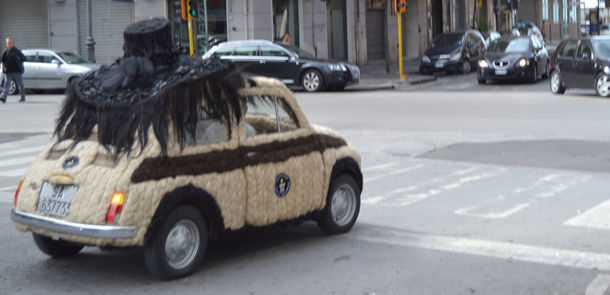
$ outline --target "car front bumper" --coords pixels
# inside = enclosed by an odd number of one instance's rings
[[[422,62],[420,65],[420,72],[423,73],[428,73],[448,71],[449,72],[458,72],[462,70],[462,62],[460,61],[450,61],[444,60],[446,61],[442,61],[427,63]]]
[[[359,68],[350,66],[348,71],[330,71],[326,73],[324,79],[325,85],[329,87],[340,86],[344,86],[359,83],[360,79],[360,73]]]
[[[503,80],[519,80],[530,79],[534,73],[532,66],[528,66],[524,67],[515,67],[504,69],[497,69],[492,67],[484,68],[478,68],[477,73],[478,79]]]
[[[12,208],[11,213],[11,217],[12,221],[35,229],[42,229],[51,232],[63,234],[69,234],[88,238],[109,239],[127,239],[136,237],[137,229],[135,226],[121,226],[99,225],[76,223],[32,214],[13,210]]]

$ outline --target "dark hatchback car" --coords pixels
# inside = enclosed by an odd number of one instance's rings
[[[504,37],[495,40],[490,43],[484,56],[479,62],[477,66],[477,79],[479,84],[484,84],[488,80],[526,80],[531,82],[535,82],[543,77],[548,76],[549,64],[550,57],[546,49],[534,35],[527,37]]]
[[[245,72],[255,75],[277,78],[287,85],[302,86],[308,93],[327,89],[342,90],[345,86],[360,82],[360,71],[358,66],[344,61],[335,61],[318,59],[311,54],[297,47],[277,44],[264,40],[248,40],[246,41],[233,41],[225,42],[213,47],[203,55],[203,58],[217,57],[233,61]]]
[[[421,74],[428,74],[439,71],[468,73],[472,70],[472,64],[476,64],[485,51],[486,44],[481,34],[475,30],[469,30],[464,32],[445,33],[437,36],[433,41],[430,47],[427,49],[422,58],[419,70]]]
[[[595,36],[572,40],[565,40],[561,42],[555,51],[552,56],[551,63],[550,87],[552,92],[556,94],[563,94],[567,88],[594,88],[599,96],[606,97],[610,97],[610,36]]]

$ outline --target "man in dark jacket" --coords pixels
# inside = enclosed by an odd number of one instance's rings
[[[2,63],[2,69],[6,77],[4,86],[4,90],[0,96],[0,100],[4,103],[6,102],[6,99],[9,92],[11,81],[14,81],[19,88],[21,98],[19,102],[25,102],[25,89],[23,83],[23,76],[24,68],[23,63],[26,59],[21,50],[14,46],[14,40],[11,38],[7,38],[6,41],[7,46],[7,50],[3,54],[1,59]]]

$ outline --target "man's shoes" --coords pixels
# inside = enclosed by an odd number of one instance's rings
[[[27,101],[25,99],[21,99],[17,102],[21,103],[25,103]]]
[[[4,105],[5,102],[6,104],[6,99],[0,99]]]

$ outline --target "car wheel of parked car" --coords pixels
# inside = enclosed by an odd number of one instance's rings
[[[550,77],[550,86],[552,93],[557,94],[562,94],[567,90],[563,87],[560,75],[557,71],[552,71]]]
[[[601,96],[602,97],[609,97],[610,95],[610,77],[603,73],[599,73],[601,74],[598,74],[595,80],[595,87],[597,95]]]
[[[530,78],[529,82],[532,83],[536,83],[538,79],[537,66],[534,65],[532,72],[532,76]]]
[[[150,272],[165,279],[171,279],[184,276],[190,274],[198,267],[202,260],[206,249],[208,238],[207,224],[200,212],[191,206],[181,205],[172,210],[165,218],[153,234],[150,240],[144,247],[144,255],[146,266]]]
[[[15,82],[14,81],[10,81],[9,89],[8,94],[9,95],[13,95],[17,94],[17,86]]]
[[[462,72],[463,74],[467,74],[470,73],[471,69],[471,64],[469,59],[464,59],[462,62]]]
[[[52,257],[57,258],[64,258],[71,257],[78,254],[84,247],[84,245],[68,242],[60,240],[55,240],[49,237],[44,236],[34,233],[33,232],[33,237],[36,244],[41,251],[46,254]]]
[[[346,173],[332,180],[328,194],[325,207],[318,220],[318,224],[321,229],[327,233],[334,234],[344,233],[350,230],[358,217],[360,205],[360,191],[355,179]]]
[[[321,90],[323,85],[322,77],[319,71],[312,69],[306,71],[305,72],[302,76],[301,80],[301,84],[306,91],[311,92],[315,92]]]
[[[478,84],[485,84],[486,83],[486,79],[477,79]]]

